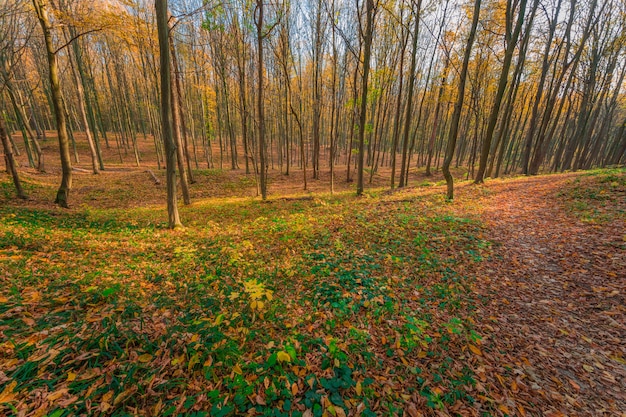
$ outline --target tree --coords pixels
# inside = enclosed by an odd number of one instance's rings
[[[365,30],[361,33],[363,40],[363,70],[361,84],[361,94],[359,122],[359,135],[358,139],[359,147],[357,175],[357,195],[361,196],[363,192],[364,154],[364,142],[366,126],[367,103],[368,89],[368,82],[374,25],[374,19],[378,2],[374,3],[374,0],[365,0],[365,11],[366,17]]]
[[[61,160],[62,172],[62,180],[56,196],[55,203],[62,207],[67,208],[68,204],[69,195],[72,185],[72,169],[69,144],[69,140],[67,130],[67,123],[60,82],[57,58],[57,52],[54,47],[51,30],[52,28],[48,14],[48,5],[46,0],[33,0],[34,7],[43,32],[48,64],[52,98],[56,120]]]
[[[2,142],[7,170],[11,175],[16,189],[17,197],[20,199],[25,199],[27,198],[21,185],[17,169],[16,162],[14,159],[11,145],[4,125],[4,121],[2,116],[0,114],[0,139]]]
[[[508,83],[509,71],[514,51],[523,25],[527,0],[520,0],[516,20],[514,14],[517,0],[507,0],[506,7],[506,28],[505,32],[506,44],[506,48],[496,94],[490,114],[480,156],[479,166],[474,183],[479,184],[484,182],[484,176],[491,148],[491,144],[500,111],[503,96]],[[533,9],[538,6],[540,0],[534,0]]]
[[[459,84],[455,106],[448,136],[448,140],[444,162],[442,167],[442,171],[447,183],[447,198],[453,200],[454,191],[453,178],[450,172],[450,166],[455,150],[458,133],[460,118],[464,100],[466,80],[471,52],[477,28],[480,11],[481,0],[475,0],[472,22],[465,49],[461,71],[459,75]]]
[[[176,149],[177,145],[174,140],[172,129],[171,115],[172,107],[172,91],[169,34],[167,0],[155,0],[155,5],[159,43],[160,61],[161,95],[161,126],[166,158],[167,205],[168,211],[168,225],[171,229],[182,226],[178,211],[177,203],[176,182]]]
[[[404,187],[408,182],[408,165],[409,137],[410,131],[414,89],[416,74],[418,41],[421,9],[422,0],[417,0],[417,4],[411,0],[413,18],[412,49],[409,77],[408,94],[406,104],[403,136],[402,159],[401,169],[399,181],[399,187]]]

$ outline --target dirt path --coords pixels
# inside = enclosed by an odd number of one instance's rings
[[[485,276],[478,278],[478,291],[489,296],[491,300],[482,313],[497,337],[484,343],[492,355],[486,355],[486,373],[499,374],[492,386],[503,396],[497,399],[504,413],[559,416],[563,415],[626,416],[626,263],[624,249],[624,223],[600,226],[583,223],[569,214],[555,199],[555,195],[568,181],[567,177],[540,177],[512,183],[494,184],[486,186],[495,192],[488,200],[484,215],[492,240],[496,242],[495,258]]]

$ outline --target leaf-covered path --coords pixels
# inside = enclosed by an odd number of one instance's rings
[[[578,218],[554,197],[571,187],[572,178],[551,176],[490,185],[489,189],[495,191],[486,202],[483,215],[492,239],[496,244],[494,261],[477,284],[478,290],[491,298],[483,313],[488,326],[493,327],[492,357],[487,359],[486,374],[498,373],[498,368],[510,376],[495,382],[503,394],[503,411],[523,415],[527,413],[556,416],[567,415],[626,415],[626,282],[625,231],[623,217],[625,200],[621,191],[617,201],[609,202],[610,210],[621,210],[617,220],[596,224]]]

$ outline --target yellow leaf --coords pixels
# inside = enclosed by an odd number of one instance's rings
[[[10,402],[14,400],[15,396],[13,393],[13,391],[17,385],[17,381],[13,381],[12,383],[6,386],[0,395],[0,404]]]
[[[623,364],[621,365],[626,365],[626,360],[623,358],[619,356],[615,355],[609,357],[616,362]]]
[[[277,354],[277,358],[279,362],[291,362],[291,358],[289,354],[287,352],[283,351],[279,351]]]
[[[31,291],[23,291],[22,295],[26,301],[32,304],[39,302],[41,299],[41,294],[39,291],[33,290],[29,290]]]
[[[291,392],[293,396],[296,396],[299,391],[299,387],[298,387],[297,383],[294,382],[291,386]]]
[[[77,376],[76,373],[70,372],[68,372],[67,381],[70,382],[74,381],[75,380]]]
[[[213,359],[210,355],[207,360],[204,362],[203,367],[209,367],[211,366],[213,362]]]
[[[113,405],[116,406],[126,400],[129,395],[133,392],[133,388],[129,388],[117,395],[113,402]]]
[[[200,357],[200,352],[198,352],[192,356],[188,364],[188,371],[191,372],[191,371],[195,365],[195,364],[199,363]]]
[[[138,358],[139,361],[143,363],[146,363],[151,361],[153,357],[151,354],[145,353],[147,354],[140,355]]]
[[[49,395],[46,399],[52,403],[53,402],[60,398],[68,392],[68,390],[67,388],[63,388]]]
[[[4,296],[0,296],[0,303],[6,303],[10,300],[8,298]]]
[[[112,397],[114,393],[113,391],[108,391],[108,392],[104,394],[101,400],[101,403],[108,403]]]
[[[474,345],[470,344],[469,347],[469,348],[473,353],[477,355],[482,356],[482,352],[479,348]]]
[[[224,314],[219,314],[216,318],[214,322],[214,325],[219,325],[223,322],[224,316]]]
[[[362,392],[362,386],[360,380],[358,383],[357,381],[356,387],[356,391],[357,395],[359,395],[360,396]]]
[[[163,407],[162,401],[160,398],[159,401],[154,407],[153,410],[153,415],[159,415],[160,412]]]
[[[257,302],[257,307],[259,310],[264,308],[264,302],[262,301],[257,301],[256,304]]]
[[[237,364],[233,367],[233,371],[235,374],[242,375],[243,372],[239,364]]]

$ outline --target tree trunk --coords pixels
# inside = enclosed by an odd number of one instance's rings
[[[47,54],[47,58],[49,67],[49,76],[57,126],[60,155],[62,170],[62,180],[56,196],[55,203],[62,207],[67,208],[68,204],[69,195],[72,185],[72,169],[66,118],[59,77],[57,58],[53,43],[51,31],[51,25],[48,16],[47,6],[43,0],[33,0],[33,4],[43,32]]]
[[[259,157],[260,165],[259,180],[262,200],[267,200],[267,175],[266,166],[267,164],[265,138],[264,94],[263,43],[265,35],[263,34],[264,26],[264,5],[263,0],[256,0],[256,18],[258,58],[257,69],[258,84],[257,99],[258,135]]]
[[[168,216],[168,224],[169,228],[174,228],[182,226],[178,212],[176,186],[176,149],[177,145],[174,140],[173,135],[171,119],[172,103],[171,104],[172,95],[169,41],[169,28],[167,23],[168,19],[167,0],[155,0],[160,56],[161,98],[161,108],[162,134],[164,143],[166,158],[167,200]]]
[[[365,0],[366,4],[366,26],[364,36],[363,70],[362,79],[360,110],[359,121],[359,149],[357,175],[357,196],[362,195],[364,186],[363,182],[364,166],[364,148],[365,128],[367,109],[367,104],[368,82],[370,63],[371,50],[374,28],[373,23],[375,10],[374,9],[374,0]]]
[[[412,13],[414,13],[414,28],[412,42],[412,51],[409,78],[408,93],[405,112],[403,139],[402,161],[399,182],[399,187],[404,187],[408,182],[408,171],[409,165],[407,160],[409,144],[409,137],[411,122],[411,117],[413,105],[413,98],[416,73],[416,57],[417,53],[419,29],[422,0],[417,0],[417,7],[412,9]],[[414,6],[414,0],[410,3]]]
[[[507,45],[497,91],[489,118],[486,134],[484,139],[479,164],[479,168],[474,183],[479,184],[484,182],[484,174],[486,169],[495,127],[497,123],[503,96],[508,83],[509,71],[515,47],[517,43],[524,19],[527,0],[520,0],[517,22],[512,33],[508,32],[513,24],[507,23]],[[507,20],[511,21],[513,18],[513,11],[509,0],[507,7],[508,15]],[[537,7],[539,1],[535,0],[533,8]]]
[[[15,161],[13,155],[10,142],[5,128],[3,118],[0,114],[0,139],[2,142],[7,170],[11,175],[16,189],[17,197],[20,199],[25,199],[27,198],[22,188],[17,169]]]
[[[473,15],[472,24],[465,49],[463,62],[461,71],[459,75],[459,84],[457,100],[455,104],[454,110],[451,121],[446,152],[442,169],[443,174],[446,180],[447,186],[447,198],[452,200],[454,192],[453,178],[450,172],[450,165],[453,157],[456,144],[461,113],[463,105],[468,67],[479,18],[481,0],[475,0]]]

